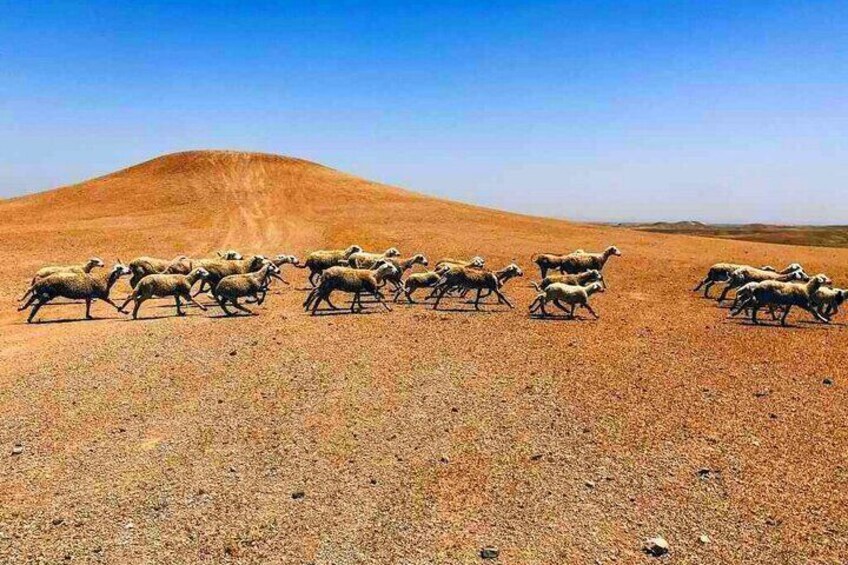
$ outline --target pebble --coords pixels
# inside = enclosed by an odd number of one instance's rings
[[[655,557],[659,557],[669,552],[669,544],[664,538],[657,536],[659,537],[650,538],[645,541],[643,549],[647,553]]]
[[[588,480],[587,479],[584,483],[587,488],[592,489],[596,486],[595,485],[594,481]]]
[[[704,545],[705,545],[711,542],[710,537],[705,534],[703,534],[698,537],[700,543]]]
[[[480,557],[483,559],[497,559],[499,555],[499,550],[494,547],[488,546],[482,548],[480,552]]]
[[[20,455],[24,450],[23,446],[19,443],[13,446],[12,451],[11,450],[12,455]]]
[[[826,378],[821,382],[826,386],[832,386],[833,384],[833,380],[830,378]]]
[[[291,498],[296,500],[301,499],[305,497],[305,492],[303,491],[297,491],[292,493]]]

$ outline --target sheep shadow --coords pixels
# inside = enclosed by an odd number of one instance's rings
[[[535,321],[550,322],[594,322],[598,321],[598,319],[579,316],[580,315],[571,316],[567,314],[550,314],[546,315],[538,313],[531,313],[529,316],[530,319]]]
[[[321,309],[314,311],[314,315],[311,310],[306,313],[311,317],[353,316],[381,314],[383,313],[388,314],[392,313],[382,308],[364,309],[353,312],[348,308],[340,308],[336,310],[328,309]]]
[[[792,330],[796,331],[811,330],[816,331],[825,330],[828,326],[833,324],[824,324],[820,322],[812,321],[804,321],[788,322],[785,326],[781,324],[779,320],[763,320],[757,324],[752,322],[750,318],[738,319],[740,318],[726,318],[724,323],[740,327],[755,328],[769,328],[781,330]]]
[[[28,325],[47,325],[62,324],[78,322],[95,322],[118,321],[126,320],[122,317],[94,317],[90,319],[83,317],[81,318],[69,318],[49,319],[45,320],[41,319],[37,319],[30,322],[24,320],[15,325],[25,326]]]

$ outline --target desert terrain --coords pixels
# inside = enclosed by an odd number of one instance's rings
[[[753,326],[691,291],[712,263],[725,260],[781,266],[800,261],[809,273],[825,272],[840,286],[848,286],[848,249],[777,245],[655,233],[525,216],[450,202],[363,180],[308,161],[262,154],[211,151],[171,154],[88,182],[0,202],[0,452],[0,563],[481,563],[481,548],[497,547],[499,563],[848,563],[848,329],[844,312],[828,326],[793,312],[791,327]],[[82,304],[47,305],[32,326],[15,307],[33,272],[47,263],[75,263],[95,254],[110,263],[140,255],[206,257],[223,248],[270,255],[352,245],[376,251],[396,245],[405,256],[421,251],[429,257],[483,255],[494,268],[515,260],[526,272],[503,289],[517,308],[489,305],[479,314],[457,298],[442,312],[420,305],[394,304],[393,311],[309,316],[301,308],[306,271],[284,268],[292,287],[276,287],[254,317],[225,318],[217,308],[176,318],[171,301],[146,304],[137,322],[98,301],[92,321],[82,321]],[[604,269],[609,291],[592,297],[598,320],[532,320],[527,311],[539,273],[528,258],[538,251],[600,250],[613,243],[623,251]],[[646,537],[665,537],[669,554],[657,559],[641,551]],[[124,279],[112,293],[119,299],[129,291]]]
[[[621,224],[632,228],[652,232],[672,234],[684,234],[735,240],[794,245],[833,247],[848,248],[848,225],[792,226],[764,224],[708,224],[690,221],[681,222],[663,222],[632,224]]]

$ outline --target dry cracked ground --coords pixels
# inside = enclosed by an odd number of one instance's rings
[[[170,155],[85,183],[0,203],[0,395],[0,563],[480,563],[482,548],[494,548],[499,563],[845,563],[848,559],[848,373],[845,354],[848,336],[844,314],[827,327],[795,313],[790,327],[752,326],[691,291],[710,264],[722,260],[781,265],[794,261],[848,285],[848,250],[769,245],[647,233],[516,215],[439,200],[366,181],[305,161],[259,154],[196,152]],[[202,257],[227,247],[247,253],[303,253],[354,244],[377,250],[396,245],[406,255],[420,251],[431,257],[483,255],[493,267],[517,260],[526,274],[504,288],[516,309],[490,304],[479,314],[458,298],[437,312],[424,305],[395,305],[392,311],[310,317],[301,310],[305,271],[285,268],[292,287],[277,287],[253,317],[224,318],[216,307],[177,319],[169,301],[148,302],[135,322],[100,302],[93,308],[97,320],[82,321],[82,304],[48,305],[31,326],[15,308],[31,274],[44,263],[74,263],[96,254],[109,262],[141,255]],[[528,258],[533,252],[604,248],[611,243],[624,252],[607,265],[608,292],[592,297],[601,320],[537,320],[526,313],[538,274]],[[660,559],[642,552],[645,538],[667,539],[671,551]],[[127,295],[126,280],[113,293]]]

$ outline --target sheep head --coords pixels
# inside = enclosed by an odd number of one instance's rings
[[[469,262],[469,266],[472,266],[478,268],[482,268],[485,264],[485,259],[479,256],[474,256]]]
[[[240,260],[244,257],[238,252],[234,250],[227,250],[222,252],[220,250],[218,253],[219,257],[223,259],[230,260]]]
[[[96,257],[92,257],[87,261],[87,265],[93,268],[94,267],[103,267],[104,263],[100,258]]]
[[[352,245],[346,249],[344,253],[344,257],[347,259],[348,258],[353,254],[362,252],[363,250],[360,246],[356,245]]]
[[[598,282],[596,282],[584,287],[584,289],[588,295],[605,292],[605,290],[602,284]]]
[[[401,255],[400,251],[396,248],[395,247],[391,247],[385,251],[383,255],[386,257],[398,257]]]
[[[605,255],[610,256],[614,255],[615,256],[620,256],[622,255],[620,250],[615,246],[609,246],[605,251]]]

